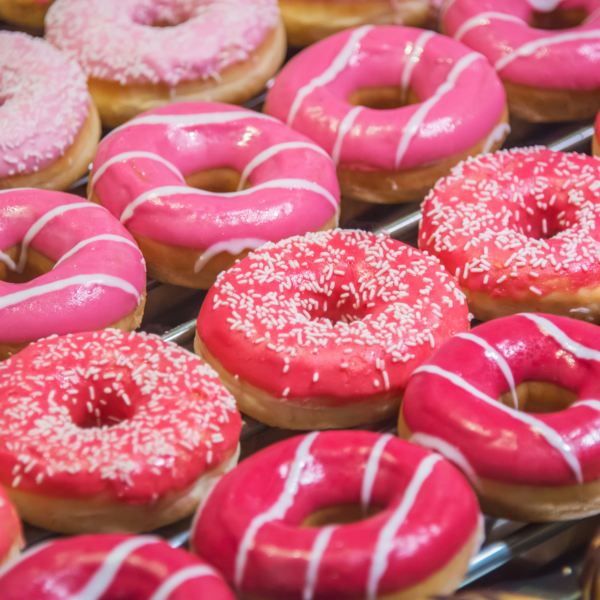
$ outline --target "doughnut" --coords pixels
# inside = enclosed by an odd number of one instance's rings
[[[501,82],[484,57],[444,36],[415,28],[365,26],[335,35],[304,50],[289,62],[277,77],[267,96],[265,111],[313,140],[329,153],[337,167],[342,196],[377,203],[386,203],[422,200],[434,183],[462,159],[499,148],[508,131],[506,101]]]
[[[233,400],[218,381],[215,373],[187,351],[150,335],[107,330],[47,338],[32,345],[0,365],[0,484],[14,503],[21,517],[32,525],[64,533],[142,532],[152,530],[191,515],[213,480],[235,465],[241,421]]]
[[[24,553],[20,560],[0,572],[0,584],[3,600],[98,600],[102,598],[124,598],[140,600],[185,600],[206,598],[212,600],[236,600],[221,578],[212,568],[182,550],[171,548],[164,540],[150,536],[102,535],[84,535],[44,543]]]
[[[550,521],[580,518],[600,512],[600,446],[596,433],[600,424],[600,403],[597,399],[600,351],[596,326],[564,317],[524,313],[486,323],[467,333],[455,336],[413,372],[404,395],[399,423],[400,437],[441,453],[460,468],[472,483],[485,514],[521,521]]]
[[[427,23],[429,15],[429,0],[279,0],[282,20],[285,24],[288,41],[292,46],[306,46],[330,36],[343,30],[367,24],[390,25],[403,25],[421,27]]]
[[[0,0],[0,19],[19,26],[37,29],[43,29],[45,16],[50,6],[54,0]]]
[[[146,278],[144,264],[139,248],[123,226],[103,208],[73,195],[36,189],[0,190],[0,360],[4,359],[33,342],[50,335],[114,328],[130,331],[139,327],[144,309]]]
[[[209,101],[241,104],[260,92],[284,60],[286,49],[285,31],[280,19],[276,0],[124,0],[61,0],[49,9],[46,19],[46,38],[69,57],[79,62],[88,78],[89,89],[105,127],[115,127],[145,111],[178,102]]]
[[[596,120],[595,125],[595,129],[594,134],[592,140],[592,152],[594,156],[600,157],[600,113],[599,113]]]
[[[191,535],[192,552],[215,566],[235,588],[241,598],[277,599],[282,598],[364,598],[368,600],[420,598],[450,593],[457,588],[466,572],[470,558],[478,550],[482,540],[481,517],[476,498],[465,479],[442,457],[390,436],[361,431],[332,431],[295,437],[269,447],[252,456],[219,481],[196,516]]]
[[[336,230],[331,232],[312,233],[264,246],[221,275],[208,293],[198,317],[195,352],[218,372],[221,380],[235,398],[241,411],[269,425],[290,429],[345,428],[395,417],[410,373],[447,339],[469,329],[468,313],[462,292],[436,259],[384,235],[378,236],[359,230]]]
[[[456,276],[466,297],[470,310],[478,320],[487,320],[521,312],[542,312],[600,322],[600,265],[597,258],[600,248],[600,160],[582,154],[554,152],[539,147],[505,151],[469,160],[453,169],[452,174],[438,183],[423,203],[419,242],[420,249],[438,257],[447,270]]]
[[[63,191],[88,171],[100,137],[100,121],[87,89],[86,78],[80,67],[48,43],[25,34],[0,31],[0,189],[32,187]]]
[[[487,0],[483,3],[479,0],[448,0],[443,9],[442,25],[445,33],[485,56],[498,73],[505,87],[511,116],[534,122],[549,122],[578,120],[594,117],[600,108],[600,73],[596,58],[600,50],[600,0]]]
[[[18,556],[21,548],[24,544],[22,536],[22,530],[21,523],[14,508],[5,493],[0,488],[0,565],[13,560]]]
[[[95,159],[88,189],[90,200],[102,204],[126,226],[139,245],[147,262],[149,276],[164,282],[196,288],[210,288],[219,273],[262,244],[313,230],[329,229],[336,226],[339,209],[339,188],[333,163],[320,147],[271,118],[253,111],[215,103],[187,103],[154,110],[123,125],[102,141]]]

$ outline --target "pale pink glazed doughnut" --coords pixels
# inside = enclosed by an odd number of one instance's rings
[[[276,0],[136,0],[58,0],[50,9],[46,18],[46,38],[71,58],[79,62],[87,76],[90,92],[98,108],[104,126],[114,127],[145,111],[176,102],[213,101],[241,104],[259,92],[283,62],[286,50],[285,33],[281,23]]]
[[[191,536],[192,551],[219,569],[242,598],[284,598],[309,600],[331,598],[402,599],[426,597],[455,590],[467,570],[469,560],[481,543],[481,519],[476,498],[466,481],[441,457],[390,436],[361,431],[311,433],[278,443],[252,456],[218,482],[196,517]]]
[[[484,0],[449,0],[444,7],[443,26],[446,33],[486,56],[500,76],[506,88],[511,115],[530,121],[561,121],[591,118],[600,110],[600,71],[597,57],[600,52],[600,0]]]
[[[532,313],[525,313],[490,322],[451,339],[412,374],[403,400],[399,429],[400,436],[442,453],[464,471],[478,493],[484,513],[522,521],[538,521],[579,518],[600,512],[600,447],[595,433],[600,425],[600,376],[600,348],[596,326],[566,318]]]
[[[356,230],[337,230],[296,237],[263,246],[221,276],[209,292],[199,314],[195,351],[220,374],[221,380],[234,396],[241,411],[267,424],[292,429],[344,428],[396,416],[409,374],[449,337],[469,329],[468,313],[464,298],[450,274],[441,267],[437,259],[387,237]]]
[[[172,548],[161,538],[146,536],[101,535],[86,535],[44,543],[29,550],[19,560],[0,571],[0,586],[3,600],[99,600],[119,598],[133,600],[236,600],[219,574],[206,564],[181,550]]]
[[[19,554],[21,548],[24,544],[22,536],[22,529],[20,520],[15,510],[10,501],[2,489],[0,489],[0,565],[16,558]]]
[[[58,192],[30,189],[0,191],[0,359],[4,359],[32,342],[49,335],[102,329],[112,327],[128,331],[138,328],[144,311],[146,278],[143,258],[135,242],[122,225],[106,209],[79,197]]]
[[[41,29],[44,27],[44,20],[47,11],[54,0],[0,0],[0,18],[6,21],[23,27]]]
[[[339,188],[333,163],[319,146],[270,117],[253,111],[216,103],[187,103],[154,110],[126,123],[103,140],[95,157],[88,190],[90,199],[103,205],[127,227],[140,246],[147,262],[149,275],[161,281],[192,287],[209,288],[217,275],[253,249],[265,243],[314,230],[329,229],[336,226],[339,209]]]
[[[466,296],[470,310],[478,319],[486,320],[521,312],[543,312],[600,322],[600,265],[598,261],[600,250],[600,160],[581,154],[553,152],[542,148],[528,148],[506,151],[471,159],[455,168],[451,175],[437,183],[423,204],[419,248],[437,256],[449,272],[456,276]]]
[[[236,464],[241,419],[233,400],[220,383],[215,373],[188,351],[154,336],[110,330],[47,338],[34,344],[0,365],[0,482],[25,521],[51,530],[68,533],[89,532],[146,532],[192,514],[210,483]]]
[[[448,173],[450,168],[466,157],[498,149],[508,130],[505,94],[499,78],[483,56],[444,36],[414,28],[366,26],[335,35],[301,52],[284,67],[267,96],[265,112],[278,118],[316,142],[328,152],[337,166],[342,195],[372,202],[396,202],[422,199],[437,180]]]
[[[46,42],[24,34],[1,31],[0,36],[0,189],[26,187],[36,187],[54,190],[65,190],[88,170],[100,136],[100,121],[87,89],[86,78],[80,67]]]

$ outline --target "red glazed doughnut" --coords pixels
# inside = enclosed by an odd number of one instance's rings
[[[501,152],[471,159],[457,166],[450,176],[437,183],[422,206],[423,217],[419,238],[419,248],[435,255],[450,272],[457,277],[472,313],[479,319],[486,320],[521,312],[543,312],[600,322],[600,180],[600,160],[579,154],[554,152],[541,148],[528,148]]]
[[[21,523],[11,502],[0,487],[0,564],[8,561],[18,556],[20,550],[24,543],[22,536],[22,532]]]
[[[399,426],[401,437],[440,452],[465,472],[478,492],[484,513],[522,521],[538,521],[579,518],[600,512],[600,445],[597,434],[600,425],[600,351],[597,326],[564,318],[530,313],[508,317],[479,326],[471,332],[454,337],[413,373],[404,396]]]
[[[188,600],[195,599],[218,600],[235,600],[233,595],[221,578],[212,568],[181,550],[172,548],[160,538],[147,536],[99,535],[88,535],[54,541],[37,546],[25,553],[19,560],[0,571],[0,586],[3,600],[97,600],[109,598],[144,600]]]
[[[218,483],[197,515],[191,538],[193,552],[215,565],[236,588],[241,598],[283,598],[308,600],[333,598],[404,599],[449,593],[457,587],[466,572],[471,555],[480,548],[481,530],[478,504],[467,482],[441,457],[390,436],[361,431],[342,431],[309,434],[281,442],[250,457]],[[322,526],[334,522],[342,525]]]
[[[376,236],[363,231],[336,230],[293,237],[275,244],[264,245],[221,276],[210,290],[199,314],[195,348],[197,353],[219,373],[221,380],[234,396],[241,411],[267,424],[292,429],[344,428],[395,416],[409,375],[420,364],[446,339],[469,328],[468,314],[463,295],[452,278],[434,258],[386,236]]]
[[[153,336],[109,330],[49,338],[32,345],[0,365],[0,482],[25,521],[43,528],[67,533],[88,532],[131,532],[148,531],[183,518],[194,511],[210,482],[236,463],[241,420],[234,403],[213,372],[187,351]]]

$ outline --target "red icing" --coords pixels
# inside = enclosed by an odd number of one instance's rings
[[[242,592],[268,598],[349,598],[388,594],[415,585],[446,565],[477,531],[479,516],[478,504],[467,482],[446,462],[418,447],[395,438],[362,431],[336,431],[297,437],[274,445],[247,459],[218,483],[199,515],[192,537],[192,550],[218,568],[230,582],[236,581]],[[317,510],[331,506],[362,504],[367,472],[372,474],[373,487],[368,504],[383,511],[365,520],[334,528],[319,561],[315,554],[315,543],[324,528],[302,527],[303,521]],[[391,532],[390,543],[378,548],[381,531],[388,526]],[[384,448],[378,462],[368,467],[377,443]],[[385,566],[374,586],[371,582],[374,565]],[[404,518],[389,526],[402,503],[405,510]],[[262,514],[262,524],[249,539],[247,532]],[[288,508],[276,516],[274,507],[283,504]],[[286,488],[290,502],[281,502]],[[417,485],[413,482],[421,476],[423,480]],[[247,556],[243,556],[243,547],[248,547]],[[414,495],[406,493],[413,485]],[[311,561],[314,575],[311,587]]]
[[[94,535],[62,539],[38,546],[23,555],[20,560],[0,573],[0,585],[3,600],[65,600],[84,597],[88,600],[189,600],[193,598],[203,598],[213,600],[234,600],[234,596],[218,574],[204,563],[181,550],[174,549],[158,538],[115,535]],[[117,565],[116,572],[109,572],[111,562]],[[94,575],[104,575],[94,582]],[[168,595],[164,595],[167,589],[173,590]],[[113,560],[106,561],[111,554]]]
[[[6,495],[2,489],[0,489],[0,564],[5,561],[17,542],[22,539],[22,530],[21,523],[14,508]]]
[[[206,471],[214,469],[235,451],[241,427],[241,419],[233,400],[219,382],[215,373],[187,351],[153,336],[109,330],[46,339],[32,345],[0,365],[0,485],[51,496],[83,498],[103,493],[127,503],[144,503],[191,485]]]

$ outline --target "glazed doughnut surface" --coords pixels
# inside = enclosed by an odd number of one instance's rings
[[[22,529],[20,520],[12,504],[4,492],[0,487],[0,564],[15,558],[24,544],[22,536]]]

